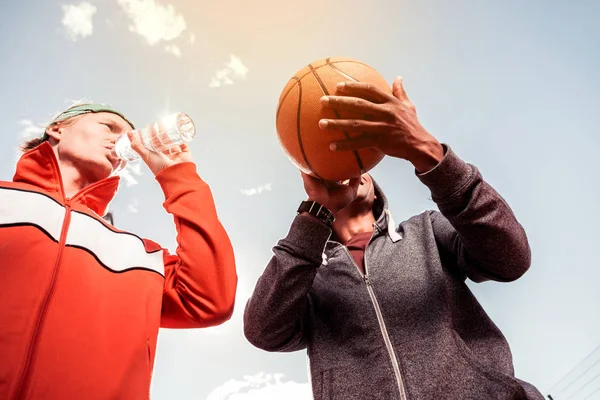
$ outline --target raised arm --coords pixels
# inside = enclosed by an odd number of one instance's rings
[[[507,282],[515,280],[524,274],[530,266],[531,256],[529,244],[524,230],[503,198],[487,183],[483,179],[477,168],[461,160],[451,149],[446,147],[446,153],[442,161],[431,171],[419,175],[419,179],[431,190],[432,198],[438,206],[441,212],[431,212],[431,219],[435,236],[442,257],[446,259],[445,265],[476,282],[491,280]]]
[[[164,208],[173,215],[177,233],[177,246],[176,255],[168,254],[165,250],[165,283],[163,297],[161,326],[171,328],[185,328],[206,327],[220,324],[229,319],[233,311],[237,282],[233,249],[229,238],[218,218],[212,194],[208,185],[197,175],[195,164],[188,162],[174,165],[159,172],[156,177],[165,195]]]
[[[295,218],[286,237],[280,240],[273,249],[274,254],[263,273],[258,280],[253,293],[246,306],[244,314],[244,333],[249,342],[255,346],[267,351],[296,351],[306,347],[305,336],[308,330],[306,315],[309,302],[308,292],[311,288],[318,269],[322,262],[322,255],[331,231],[326,225],[310,216],[300,215]]]
[[[198,175],[189,147],[184,144],[174,151],[162,153],[151,151],[143,145],[139,132],[134,131],[127,133],[133,147],[155,176],[165,195],[164,208],[173,215],[177,233],[177,246],[176,255],[171,255],[166,249],[162,249],[164,256],[165,278],[162,306],[161,326],[169,328],[197,328],[218,325],[229,319],[233,312],[237,282],[234,255],[230,239],[218,218],[212,194],[209,187]],[[146,129],[157,129],[153,124]],[[159,124],[158,129],[165,129]]]
[[[274,255],[257,283],[253,294],[246,306],[244,317],[244,330],[247,340],[257,347],[269,351],[295,351],[306,347],[307,323],[307,308],[310,302],[309,293],[318,268],[322,264],[324,250],[332,231],[330,223],[306,212],[301,212],[294,220],[287,236],[279,241],[273,249]],[[302,173],[304,188],[310,201],[323,206],[334,215],[356,198],[360,178],[352,179],[347,186],[333,183],[325,184],[317,179]]]
[[[404,89],[401,77],[397,77],[392,84],[392,95],[367,83],[359,82],[344,82],[337,87],[338,96],[326,96],[323,100],[324,106],[372,116],[369,120],[348,120],[342,119],[322,120],[319,125],[326,130],[365,132],[351,139],[332,143],[332,147],[339,151],[355,150],[367,147],[377,148],[389,156],[404,159],[412,163],[422,180],[429,188],[443,215],[433,212],[431,216],[437,241],[443,255],[452,257],[460,272],[477,281],[489,279],[508,281],[516,279],[526,271],[530,263],[530,249],[523,229],[504,200],[483,180],[476,168],[465,163],[437,141],[419,122],[414,104],[409,99]]]

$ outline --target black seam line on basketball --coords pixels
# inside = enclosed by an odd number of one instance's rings
[[[345,73],[330,62],[330,58],[326,58],[326,64],[329,66],[336,72],[347,79],[351,80],[355,82],[359,82],[359,80]],[[357,151],[354,151],[355,155],[357,158],[357,162],[360,169],[361,174],[363,174],[366,172],[360,156]]]
[[[300,126],[301,120],[301,115],[302,93],[302,87],[301,82],[299,79],[297,83],[299,93],[298,96],[297,119],[297,136],[301,152],[305,162],[308,168],[318,179],[324,179],[316,173],[311,165],[309,161],[303,145]]]
[[[276,114],[276,122],[277,124],[278,117],[282,106],[285,100],[291,91],[291,89],[294,87],[292,86],[285,94],[279,103]],[[299,82],[299,79],[295,77],[291,77],[290,81],[295,80]],[[289,81],[288,82],[289,84]]]
[[[356,61],[348,60],[339,60],[341,61],[336,61],[330,62],[330,64],[334,64],[346,62],[359,64],[367,67],[371,67],[370,66],[364,63]],[[299,77],[294,76],[289,80],[295,80],[299,81],[307,75],[311,73],[310,71]],[[318,67],[312,67],[316,70],[327,66],[329,64],[324,64]],[[286,92],[284,96],[288,96],[287,95],[293,88],[293,87],[289,89],[288,88],[288,92]]]
[[[319,76],[316,72],[310,64],[309,67],[322,90],[325,95],[329,95],[327,89]],[[362,161],[358,153],[356,150],[351,150],[355,156],[357,164],[361,172],[364,171],[364,166],[363,168]],[[332,110],[338,119],[341,119],[341,116],[336,109]],[[347,131],[343,131],[344,134],[347,140],[352,139]]]
[[[95,217],[85,213],[76,210],[72,210],[72,213],[78,214],[91,219],[99,223],[103,227],[109,231],[115,234],[120,235],[126,235],[131,236],[137,239],[141,242],[147,254],[152,254],[157,252],[161,250],[160,249],[149,251],[146,248],[146,244],[143,239],[139,236],[130,232],[122,231],[118,231],[114,229],[107,224]]]
[[[355,82],[359,82],[357,79],[345,73],[330,62],[330,58],[327,58],[326,60],[326,64],[336,71],[337,73],[341,75],[347,79]]]
[[[159,275],[164,278],[164,275],[158,271],[150,268],[142,267],[138,266],[134,267],[129,267],[122,270],[115,270],[109,267],[100,260],[97,255],[90,250],[82,246],[69,244],[64,247],[68,247],[81,250],[91,255],[96,261],[100,266],[112,273],[120,274],[135,270],[142,270],[155,273]]]

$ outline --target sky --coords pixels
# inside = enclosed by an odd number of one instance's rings
[[[185,111],[195,120],[198,132],[191,146],[200,176],[211,185],[220,218],[234,245],[239,279],[236,307],[232,320],[218,327],[200,330],[160,330],[151,398],[226,400],[275,399],[310,400],[306,353],[278,354],[262,352],[246,342],[242,332],[243,308],[278,239],[285,236],[300,201],[305,199],[300,176],[279,145],[275,129],[275,113],[280,92],[296,71],[313,61],[332,56],[350,57],[369,64],[391,82],[399,74],[425,128],[467,161],[477,166],[487,181],[507,200],[528,234],[533,257],[531,270],[514,283],[468,283],[478,300],[505,335],[512,349],[516,375],[556,399],[600,399],[600,290],[600,264],[597,257],[600,194],[597,161],[600,145],[596,112],[600,103],[600,26],[600,1],[520,1],[442,0],[304,1],[299,3],[271,0],[206,2],[194,0],[92,0],[81,2],[46,0],[0,2],[0,121],[1,125],[0,180],[12,179],[18,145],[27,138],[38,136],[51,116],[80,98],[108,103],[124,111],[138,125],[147,124],[170,112]],[[157,241],[172,250],[176,248],[174,222],[162,207],[163,195],[149,170],[142,164],[132,164],[124,173],[120,192],[111,205],[117,227]],[[390,199],[390,209],[397,223],[436,205],[405,160],[386,158],[371,171]]]

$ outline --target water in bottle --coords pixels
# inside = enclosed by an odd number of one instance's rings
[[[149,149],[158,152],[162,152],[168,149],[182,144],[191,141],[195,135],[196,131],[194,123],[190,117],[185,113],[179,112],[166,117],[161,121],[162,129],[157,122],[139,131],[143,144]],[[129,137],[125,134],[119,137],[116,141],[113,151],[119,159],[129,162],[137,160],[140,158],[139,154],[132,149]]]

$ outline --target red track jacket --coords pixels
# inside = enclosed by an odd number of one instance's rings
[[[199,178],[193,163],[181,163],[161,171],[156,177],[165,194],[164,208],[173,215],[178,235],[177,255],[172,255],[155,243],[109,225],[101,217],[118,189],[119,177],[111,177],[88,186],[71,198],[65,198],[60,171],[51,146],[45,143],[21,156],[13,181],[0,183],[0,399],[148,399],[159,326],[170,328],[198,328],[221,324],[232,315],[237,281],[233,251],[229,238],[218,219],[210,187]]]

